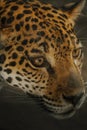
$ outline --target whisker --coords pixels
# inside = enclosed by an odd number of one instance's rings
[[[81,42],[87,42],[87,40],[81,40]]]
[[[85,40],[80,42],[84,43],[87,43],[87,39],[86,41]]]
[[[35,100],[27,95],[3,95],[5,94],[1,95],[0,96],[1,97],[0,100],[4,99],[2,100],[8,101],[13,101],[13,99],[16,103],[16,101],[19,102],[26,102],[24,103],[29,102],[33,102]],[[6,99],[7,100],[5,100],[5,99]]]
[[[79,31],[76,32],[77,35],[79,35],[81,31],[83,31],[86,30],[86,27],[83,27],[83,28],[79,29]],[[76,30],[78,30],[77,28]],[[78,27],[77,27],[78,28]]]
[[[87,87],[87,82],[84,82],[85,87]]]
[[[5,91],[15,94],[18,94],[19,96],[22,95],[21,92],[19,92],[15,90],[10,89],[6,88],[8,89],[5,88]]]
[[[84,12],[80,13],[82,12],[75,12],[72,14],[77,14],[82,17],[87,17],[87,14]]]
[[[78,38],[82,40],[87,40],[86,36],[85,38]]]
[[[87,41],[83,40],[85,41],[80,41],[83,43],[87,43]]]
[[[80,13],[80,16],[83,17],[87,17],[87,14],[83,13]]]

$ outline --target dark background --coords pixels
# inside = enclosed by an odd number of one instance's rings
[[[0,130],[66,130],[87,130],[87,104],[86,102],[83,106],[72,118],[64,120],[59,120],[52,117],[47,113],[33,100],[24,94],[23,92],[17,91],[11,88],[3,83],[4,84],[0,84],[0,89],[2,85],[3,86],[4,86],[0,91]],[[86,5],[83,11],[81,18],[78,19],[76,27],[78,37],[82,40],[84,46],[85,56],[83,70],[83,76],[85,81],[87,81],[87,43],[86,44],[87,36],[87,2]],[[59,7],[65,4],[66,3],[73,1],[79,1],[77,0],[40,0],[43,1],[48,2],[53,4],[55,6]]]

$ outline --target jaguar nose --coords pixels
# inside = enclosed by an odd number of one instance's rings
[[[68,102],[72,103],[74,107],[75,106],[79,103],[79,102],[82,97],[83,97],[84,93],[80,93],[79,95],[71,96],[63,96],[64,100],[66,100]]]

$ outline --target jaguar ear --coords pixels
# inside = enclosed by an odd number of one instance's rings
[[[76,20],[81,13],[82,9],[83,9],[86,2],[86,0],[80,0],[77,2],[75,2],[67,4],[66,5],[62,7],[62,10],[67,13],[68,13],[70,19],[71,18],[72,20]]]

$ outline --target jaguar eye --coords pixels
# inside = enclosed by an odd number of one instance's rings
[[[36,58],[32,58],[30,59],[32,64],[36,67],[43,67],[44,65],[44,58],[42,57],[38,57]]]
[[[42,59],[44,58],[36,58],[34,61],[36,65],[40,65],[38,66],[42,65],[44,60]]]

